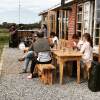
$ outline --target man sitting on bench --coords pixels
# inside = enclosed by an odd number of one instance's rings
[[[31,74],[26,78],[31,79],[36,75],[33,73],[36,63],[37,64],[47,64],[51,63],[51,55],[50,46],[47,39],[45,38],[44,37],[44,32],[41,32],[37,34],[37,38],[38,37],[37,41],[33,43],[32,47],[31,47],[35,53],[35,55],[34,53],[35,57],[32,61],[32,63],[30,69]]]

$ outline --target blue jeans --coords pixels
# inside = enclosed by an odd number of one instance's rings
[[[30,51],[25,55],[24,59],[25,58],[24,66],[24,70],[26,70],[26,72],[30,61],[32,60],[33,56],[33,51]]]

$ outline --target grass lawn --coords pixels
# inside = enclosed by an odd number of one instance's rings
[[[2,28],[0,28],[0,57],[4,46],[4,45],[8,43],[9,39],[9,33],[8,29]]]
[[[4,45],[0,43],[0,57],[4,46]]]

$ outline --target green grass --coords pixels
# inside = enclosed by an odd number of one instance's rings
[[[8,29],[3,29],[5,28],[1,29],[0,27],[0,43],[4,43],[2,44],[7,43],[8,43],[9,39],[9,33]]]
[[[4,32],[2,33],[7,34],[8,34],[9,30],[8,32],[8,29],[2,28],[0,28],[0,33]]]
[[[9,37],[7,36],[0,36],[0,43],[4,43],[2,44],[7,43],[8,43]]]
[[[4,45],[8,43],[9,41],[9,33],[8,29],[3,28],[1,29],[0,27],[0,56],[1,56]]]
[[[1,45],[0,43],[0,56],[1,56],[4,45]]]

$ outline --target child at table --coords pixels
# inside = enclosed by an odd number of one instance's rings
[[[93,59],[93,45],[92,40],[89,33],[85,33],[83,36],[83,44],[81,48],[80,47],[80,52],[83,53],[81,64],[82,68],[87,71],[88,71],[91,66],[91,63]],[[85,65],[89,64],[88,65],[88,66]],[[86,67],[86,68],[85,69],[85,67]]]
[[[72,39],[70,42],[71,47],[74,49],[80,50],[83,44],[83,41],[80,34],[73,34]]]
[[[83,42],[81,38],[81,34],[80,34],[76,33],[78,34],[73,34],[71,41],[70,39],[70,43],[69,43],[71,48],[74,48],[72,49],[77,51],[80,50],[82,45],[83,45]],[[72,61],[70,64],[72,65],[72,77],[76,77],[77,73],[77,65],[76,67],[77,63],[76,61]]]
[[[48,40],[51,47],[52,49],[53,47],[58,45],[58,38],[55,33],[56,32],[51,32],[50,34],[50,38]]]
[[[69,48],[73,48],[73,49],[77,48],[77,45],[79,40],[79,36],[77,34],[73,34],[72,39],[68,40],[67,48],[68,47]]]
[[[77,51],[77,45],[79,41],[79,35],[75,34],[74,33],[72,37],[69,41],[68,39],[68,43],[67,48],[71,48],[70,51],[71,49],[74,50],[76,49]],[[75,61],[71,61],[69,62],[71,66],[71,70],[70,68],[71,72],[72,77],[76,77],[77,71],[77,66],[76,68],[77,62]]]
[[[81,53],[83,53],[82,60],[84,63],[90,61],[92,61],[93,57],[93,45],[92,40],[89,33],[85,33],[83,36],[83,44],[80,50]]]

